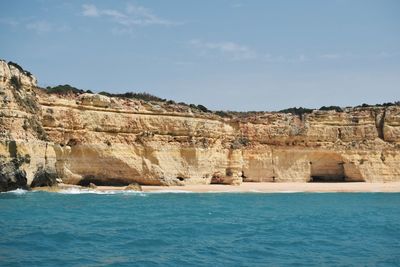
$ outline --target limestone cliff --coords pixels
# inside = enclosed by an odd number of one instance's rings
[[[204,113],[186,106],[162,102],[148,102],[134,99],[114,98],[96,94],[72,94],[64,95],[48,94],[45,89],[38,88],[36,78],[15,64],[0,61],[0,191],[32,184],[36,186],[54,184],[56,180],[71,184],[124,185],[134,182],[150,185],[174,185],[219,183],[236,184],[243,181],[264,182],[279,182],[283,181],[306,182],[313,180],[330,181],[400,181],[400,107],[347,108],[343,112],[329,111],[317,111],[301,116],[289,114],[267,112],[243,117],[224,118],[212,113]]]

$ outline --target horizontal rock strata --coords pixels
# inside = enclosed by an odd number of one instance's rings
[[[56,180],[71,184],[124,185],[138,183],[144,185],[174,185],[219,183],[224,184],[238,184],[243,181],[254,182],[305,182],[354,181],[377,182],[400,181],[400,110],[398,106],[387,107],[347,108],[343,112],[331,111],[316,111],[300,116],[289,114],[267,112],[242,117],[224,118],[212,113],[204,113],[186,106],[161,102],[148,102],[134,99],[112,98],[97,94],[63,95],[48,94],[45,90],[38,88],[36,78],[18,66],[0,60],[0,190],[8,190],[22,186],[39,185],[47,186],[54,184]]]

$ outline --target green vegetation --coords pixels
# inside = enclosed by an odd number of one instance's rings
[[[8,65],[12,66],[16,68],[21,72],[25,72],[23,68],[19,65],[18,64],[11,61],[10,62],[9,60]]]
[[[66,84],[64,85],[60,85],[53,87],[49,87],[51,86],[46,87],[47,92],[51,94],[57,94],[61,95],[74,94],[93,93],[89,90],[85,91],[69,85],[70,84]]]
[[[12,76],[10,80],[11,85],[17,90],[20,90],[22,88],[22,84],[20,80],[17,76]]]
[[[367,107],[383,107],[396,106],[400,106],[400,101],[396,101],[394,102],[387,102],[382,104],[378,104],[372,105],[364,103],[361,105],[356,106],[356,108],[360,108],[360,107],[364,108]]]
[[[314,109],[302,108],[303,107],[298,108],[294,107],[295,108],[290,108],[279,111],[279,112],[286,113],[291,113],[296,115],[300,115],[300,116],[307,113],[311,113]],[[400,106],[400,101],[397,101],[393,102],[389,102],[381,104],[370,105],[365,103],[361,105],[356,106],[355,108],[359,108],[376,107],[383,107],[396,106]],[[323,106],[318,110],[323,111],[331,111],[333,110],[337,112],[344,112],[344,109],[338,106]],[[350,107],[349,107],[347,108],[352,108]]]
[[[28,112],[32,113],[36,113],[39,109],[37,102],[34,96],[27,94],[23,91],[21,91],[22,85],[17,77],[13,76],[10,81],[13,86],[17,90],[11,90],[12,93],[16,102],[23,108]]]
[[[98,94],[104,95],[110,97],[116,97],[132,99],[132,98],[148,101],[167,102],[167,100],[153,95],[145,92],[137,93],[132,92],[128,92],[120,94],[115,94],[102,91]]]
[[[205,107],[206,106],[201,105],[197,105],[197,107],[196,108],[200,110],[201,110],[201,111],[206,113],[210,112],[212,112]]]
[[[228,118],[236,117],[241,118],[246,118],[246,117],[262,115],[265,112],[257,111],[238,112],[234,111],[212,111],[203,105],[188,104],[183,102],[176,103],[175,101],[166,99],[144,92],[139,92],[111,93],[103,91],[98,93],[103,96],[142,100],[148,102],[152,101],[165,103],[169,105],[178,105],[188,107],[199,112],[212,113],[218,116]],[[79,89],[67,84],[65,85],[60,85],[52,87],[46,87],[47,92],[51,94],[57,94],[61,95],[74,94],[93,93],[92,91]],[[293,107],[278,111],[276,112],[296,115],[301,117],[305,114],[311,113],[317,109],[312,109],[300,107]],[[354,108],[399,106],[400,104],[400,100],[395,102],[389,102],[381,104],[370,105],[365,103]],[[322,106],[317,110],[324,111],[329,111],[344,112],[344,108],[337,106]],[[19,88],[20,83],[16,76],[11,82],[15,88]]]
[[[343,109],[341,107],[337,106],[323,106],[318,110],[323,111],[328,111],[335,110],[337,112],[343,112]]]
[[[167,100],[145,92],[137,93],[132,92],[128,92],[120,94],[115,94],[102,91],[98,94],[104,95],[110,97],[115,97],[133,99],[137,99],[145,101],[148,101],[163,102],[167,104],[172,105],[176,104],[176,102],[172,100]],[[186,106],[199,111],[207,113],[212,112],[204,106],[203,105],[187,104],[183,102],[179,102],[178,105]]]
[[[30,72],[25,70],[19,65],[18,64],[11,61],[10,62],[9,60],[8,65],[12,66],[16,68],[21,72],[27,75],[28,76],[32,76],[32,74]]]
[[[145,92],[141,92],[137,93],[133,92],[119,93],[111,93],[102,91],[97,94],[103,95],[109,97],[113,97],[142,100],[148,102],[152,101],[165,103],[171,105],[175,105],[176,103],[175,101],[162,98],[156,96]],[[92,91],[79,89],[70,85],[66,84],[67,85],[60,85],[52,87],[48,86],[46,89],[47,93],[52,94],[64,95],[73,94],[93,93]],[[210,113],[211,111],[203,105],[188,104],[181,102],[177,105],[182,105],[201,112]]]
[[[32,129],[36,134],[39,139],[44,141],[48,141],[48,137],[41,123],[42,122],[39,122],[35,116],[32,116],[27,119],[26,127],[28,127]],[[25,125],[25,122],[24,123]]]
[[[250,140],[246,137],[237,137],[233,142],[231,145],[231,148],[234,149],[238,149],[248,146],[250,144]]]
[[[298,107],[292,107],[294,108],[290,108],[278,111],[281,113],[292,113],[290,114],[301,116],[305,114],[312,113],[313,109],[310,109],[301,107],[297,108]]]
[[[221,117],[230,118],[236,117],[239,118],[244,118],[252,116],[256,116],[261,115],[265,113],[264,111],[231,111],[227,110],[229,111],[216,111],[213,113]]]
[[[230,118],[231,116],[228,112],[224,111],[216,111],[213,113],[221,117]]]

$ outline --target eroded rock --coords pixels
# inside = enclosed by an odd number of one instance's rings
[[[176,185],[217,183],[224,184],[239,184],[243,180],[249,182],[308,182],[314,179],[375,182],[400,181],[400,106],[351,108],[329,111],[316,111],[302,116],[272,112],[263,112],[225,116],[197,111],[188,106],[173,103],[108,97],[91,94],[57,96],[36,88],[36,78],[15,66],[0,60],[0,99],[2,107],[0,114],[0,154],[4,159],[5,167],[1,169],[1,189],[6,190],[31,183],[35,186],[54,183],[55,172],[65,184],[126,186],[137,182],[143,185]],[[13,76],[18,77],[18,84],[10,82]],[[37,170],[41,165],[54,171]]]
[[[126,189],[124,190],[142,191],[142,188],[140,184],[136,183],[132,183],[130,184],[124,188]]]
[[[23,170],[19,169],[18,165],[13,162],[7,162],[3,159],[0,159],[0,192],[14,190],[20,188],[26,189],[27,187],[27,183],[26,172]]]
[[[92,189],[96,189],[98,187],[93,183],[89,183],[89,186],[88,187]]]
[[[33,180],[31,184],[31,187],[43,187],[47,186],[48,187],[57,185],[57,174],[54,170],[49,168],[39,167],[34,176]]]

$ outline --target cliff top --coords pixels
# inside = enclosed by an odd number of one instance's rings
[[[290,114],[299,116],[301,118],[307,114],[336,113],[346,113],[356,111],[362,111],[378,109],[394,106],[400,106],[400,101],[372,105],[364,104],[354,107],[324,106],[318,109],[312,109],[300,107],[296,107],[285,109],[278,111],[249,111],[245,112],[231,111],[212,111],[203,105],[188,104],[183,102],[177,102],[158,97],[145,92],[110,93],[103,91],[98,93],[94,93],[90,90],[83,90],[67,84],[43,88],[38,87],[36,78],[32,73],[24,69],[16,63],[0,59],[0,86],[8,83],[12,85],[16,88],[25,87],[34,88],[36,92],[43,96],[47,95],[49,97],[53,96],[60,97],[66,100],[77,101],[84,104],[107,108],[128,109],[134,106],[139,107],[138,111],[185,113],[198,116],[212,118],[242,119],[257,118],[270,115],[285,116],[282,114]]]

